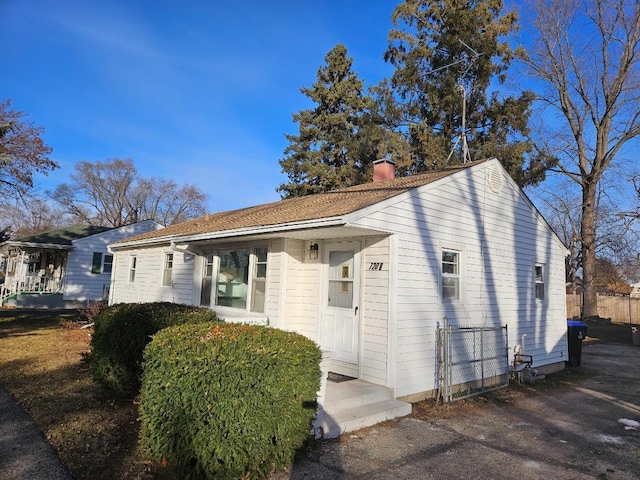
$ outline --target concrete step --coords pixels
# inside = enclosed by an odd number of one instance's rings
[[[338,411],[343,409],[352,408],[393,399],[392,392],[390,389],[369,383],[358,379],[348,381],[339,383],[329,383],[326,394],[326,405],[331,408],[331,411]]]
[[[337,409],[332,408],[331,413],[327,412],[322,422],[323,438],[336,438],[342,434],[348,432],[371,426],[384,421],[393,419],[407,415],[411,413],[412,408],[411,404],[403,401],[392,399],[388,399],[371,403]]]

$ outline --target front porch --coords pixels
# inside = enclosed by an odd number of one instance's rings
[[[0,287],[0,305],[8,304],[11,299],[15,299],[24,295],[43,295],[60,294],[62,286],[62,282],[60,276],[25,276],[19,277],[12,275],[6,277],[5,281]]]
[[[405,416],[411,413],[412,407],[410,403],[394,399],[391,389],[358,379],[352,379],[329,374],[326,383],[324,398],[319,398],[319,417],[316,426],[316,438],[335,438],[344,433],[374,425],[381,422]]]

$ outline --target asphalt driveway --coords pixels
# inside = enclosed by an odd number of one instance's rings
[[[582,367],[571,368],[531,387],[527,386],[494,392],[486,397],[423,410],[415,408],[412,416],[348,434],[337,440],[321,442],[297,460],[289,472],[277,474],[273,479],[444,479],[640,479],[640,348],[629,345],[591,343],[583,345]]]

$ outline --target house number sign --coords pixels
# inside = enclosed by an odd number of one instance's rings
[[[382,262],[371,262],[369,268],[370,271],[381,271],[383,268],[384,263]]]

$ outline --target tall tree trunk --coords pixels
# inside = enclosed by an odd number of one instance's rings
[[[596,226],[595,222],[596,208],[596,198],[597,182],[585,182],[583,185],[583,198],[581,228],[583,283],[583,308],[582,317],[589,317],[598,316],[597,303],[597,288],[595,280],[596,276]]]

